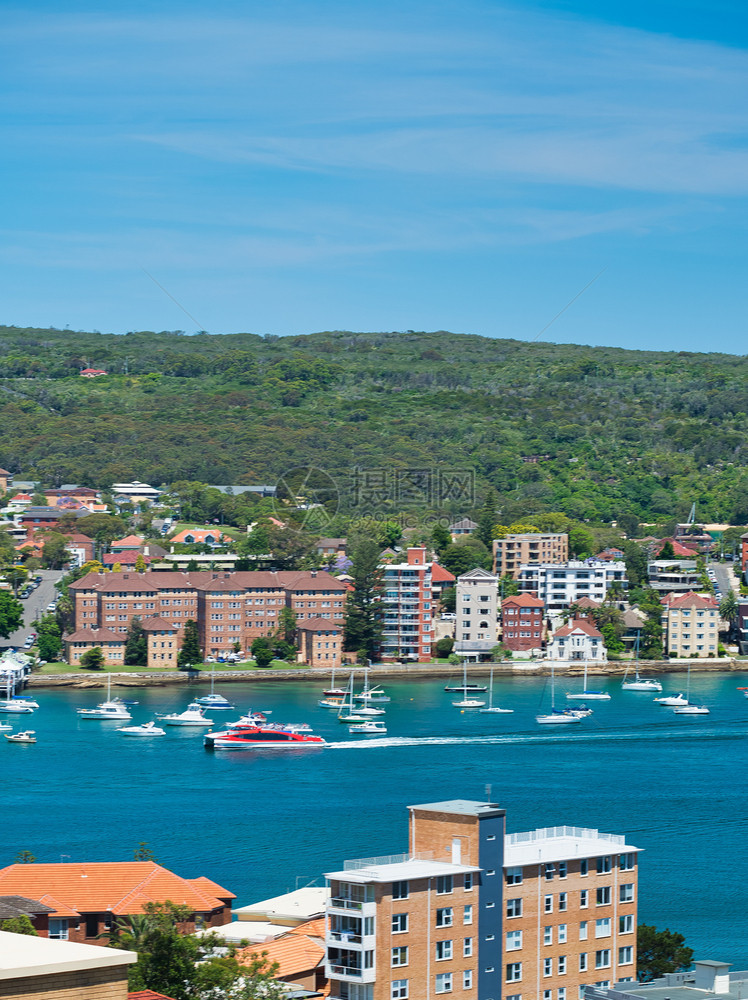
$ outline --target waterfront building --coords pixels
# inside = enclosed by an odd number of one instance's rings
[[[316,618],[305,622],[297,627],[298,635],[299,661],[312,667],[332,669],[342,666],[343,627],[325,618]]]
[[[517,580],[522,564],[555,564],[568,562],[568,535],[564,533],[523,533],[521,534],[509,534],[493,541],[493,569],[498,577],[507,576]]]
[[[730,972],[731,963],[711,960],[695,960],[692,969],[664,974],[661,978],[643,983],[634,982],[628,977],[612,984],[607,979],[587,988],[585,995],[586,1000],[663,1000],[716,1000],[720,998],[727,1000],[738,1000],[748,994],[748,971]]]
[[[382,564],[383,595],[382,599],[383,631],[380,649],[380,657],[384,662],[429,660],[432,654],[433,626],[432,562],[427,559],[427,550],[423,547],[407,548],[406,562],[390,562]]]
[[[454,800],[410,807],[409,851],[405,855],[346,862],[344,869],[328,873],[331,894],[327,910],[327,969],[332,1000],[409,1000],[456,992],[467,1000],[515,1000],[524,996],[549,1000],[581,1000],[586,984],[634,979],[636,964],[637,848],[627,844],[624,836],[565,826],[506,835],[505,810],[490,802]]]
[[[616,561],[609,562],[589,559],[582,561],[571,561],[563,563],[522,564],[518,575],[519,589],[521,593],[531,592],[541,599],[549,612],[566,608],[585,597],[602,602],[611,588],[615,586],[622,591],[628,589],[625,563]]]
[[[454,653],[470,659],[489,658],[497,642],[498,588],[498,577],[480,568],[476,568],[458,577],[456,584],[456,620]]]
[[[544,603],[533,593],[525,593],[504,598],[501,604],[502,643],[514,653],[528,654],[532,651],[541,651],[543,638]]]
[[[557,630],[553,635],[548,647],[548,659],[560,661],[587,661],[595,663],[607,662],[607,653],[602,634],[592,622],[586,619],[574,619]]]
[[[717,656],[718,646],[719,613],[716,601],[711,597],[701,596],[692,592],[683,595],[672,593],[661,599],[663,606],[662,616],[663,646],[671,657],[705,658]]]

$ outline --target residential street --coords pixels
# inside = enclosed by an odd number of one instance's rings
[[[19,602],[23,605],[24,615],[24,625],[10,636],[8,640],[0,640],[3,648],[12,647],[22,649],[25,640],[32,630],[31,623],[44,613],[48,604],[56,599],[57,595],[56,584],[62,577],[62,570],[39,570],[36,575],[42,576],[42,582],[37,589],[32,591],[31,595],[26,599]]]

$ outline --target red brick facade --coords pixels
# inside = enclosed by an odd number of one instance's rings
[[[502,642],[511,651],[526,651],[541,647],[543,639],[544,602],[530,593],[504,598],[501,609]]]

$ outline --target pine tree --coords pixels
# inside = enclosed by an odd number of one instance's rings
[[[378,545],[373,541],[367,540],[359,543],[352,553],[353,564],[351,568],[354,590],[349,593],[346,603],[345,632],[345,648],[350,651],[355,650],[365,650],[367,658],[373,659],[375,655],[382,636],[381,610],[382,582],[383,572],[379,564],[380,552]]]
[[[81,657],[80,662],[80,666],[86,669],[93,670],[101,670],[105,664],[104,656],[100,647],[93,647],[85,652]]]
[[[202,652],[200,648],[198,627],[196,620],[190,619],[185,623],[184,636],[182,646],[178,656],[178,662],[181,667],[198,664],[202,663]]]
[[[132,620],[128,630],[124,656],[124,664],[131,665],[146,666],[148,658],[148,645],[147,636],[143,628],[139,617],[135,616]]]

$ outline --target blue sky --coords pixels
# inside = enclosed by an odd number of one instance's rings
[[[584,293],[541,335],[544,340],[650,348],[746,352],[746,224],[748,220],[748,11],[742,1],[548,0],[509,4],[482,0],[273,1],[38,2],[0,6],[0,56],[4,132],[0,171],[4,208],[0,222],[0,323],[123,332],[138,329],[295,334],[324,330],[444,330],[533,340],[588,283]]]

